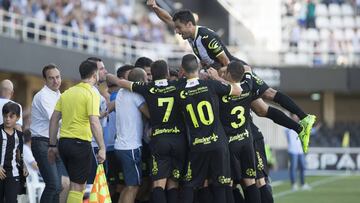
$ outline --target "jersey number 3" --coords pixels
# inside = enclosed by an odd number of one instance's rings
[[[245,116],[244,118],[245,109],[241,106],[238,106],[234,107],[231,111],[231,115],[237,115],[238,122],[231,122],[231,126],[236,129],[242,126],[245,122]]]

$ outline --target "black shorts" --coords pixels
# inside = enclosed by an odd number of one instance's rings
[[[231,167],[231,171],[232,179],[236,182],[234,183],[239,183],[241,179],[246,178],[256,179],[255,156],[255,154],[252,137],[249,137],[241,141],[234,142],[229,144],[230,157]]]
[[[66,138],[60,138],[59,145],[59,152],[69,176],[70,181],[80,184],[85,184],[90,174],[91,167],[92,163],[92,147],[90,142],[78,139]]]
[[[169,137],[162,136],[158,138],[154,138],[150,141],[150,145],[152,160],[150,165],[151,167],[151,176],[153,181],[165,178],[171,178],[178,181],[182,177],[184,173],[184,167],[186,159],[186,155],[187,151],[186,150],[187,144],[184,136],[178,135],[168,135]]]
[[[150,175],[150,169],[151,157],[151,153],[149,144],[142,140],[142,158],[141,156],[142,162],[142,167],[141,165],[142,171],[142,177],[149,177]]]
[[[231,181],[230,160],[230,155],[227,147],[224,143],[224,147],[220,147],[209,151],[197,152],[190,152],[188,155],[188,162],[186,168],[186,174],[184,178],[184,187],[199,187],[203,186],[204,182],[206,179],[210,180],[213,185],[229,185]]]
[[[115,155],[115,151],[107,151],[106,156],[106,163],[107,167],[106,174],[107,180],[110,186],[111,185],[124,184],[124,178],[123,174],[121,170],[121,164],[117,159]]]
[[[252,100],[255,100],[262,96],[263,93],[268,89],[269,89],[269,86],[264,82],[266,81],[264,81],[255,74],[253,74],[253,88],[252,93],[253,91]]]
[[[254,139],[254,145],[256,160],[255,158],[256,164],[256,170],[257,168],[256,175],[256,179],[265,178],[268,176],[267,160],[266,157],[265,148],[264,139]]]

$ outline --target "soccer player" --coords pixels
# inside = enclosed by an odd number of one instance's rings
[[[220,117],[226,133],[228,137],[232,176],[234,184],[240,183],[242,180],[245,186],[244,190],[245,200],[248,202],[257,203],[261,203],[260,193],[256,185],[255,179],[256,175],[255,162],[255,154],[253,146],[253,139],[249,127],[250,111],[252,99],[252,77],[251,70],[249,66],[244,67],[242,63],[238,61],[231,61],[227,67],[225,77],[228,81],[236,84],[242,87],[243,90],[241,96],[224,96],[219,98],[220,110]]]
[[[233,56],[232,56],[215,32],[205,27],[197,26],[192,12],[188,10],[182,10],[175,13],[173,17],[166,11],[158,6],[157,5],[155,0],[147,0],[147,3],[154,11],[161,20],[171,27],[175,29],[176,33],[180,34],[182,38],[188,41],[192,48],[194,53],[200,60],[203,67],[218,67],[222,72],[226,71],[224,70],[231,60],[237,59]],[[269,87],[264,81],[255,75],[254,76],[254,88],[262,98],[270,100],[280,104],[282,107],[295,114],[301,119],[300,123],[297,123],[291,119],[278,109],[269,106],[265,103],[261,102],[253,102],[253,110],[260,116],[269,118],[279,125],[292,129],[298,133],[303,145],[304,152],[307,152],[310,136],[310,132],[316,118],[314,115],[307,115],[300,109],[290,97]],[[242,64],[246,64],[243,60]]]
[[[103,163],[105,159],[105,155],[106,151],[99,117],[100,96],[94,91],[93,86],[98,83],[99,77],[99,71],[96,63],[85,59],[80,65],[79,70],[81,78],[81,82],[75,86],[70,88],[61,95],[56,105],[49,124],[49,143],[48,158],[50,163],[53,163],[58,155],[57,142],[57,137],[60,119],[62,119],[62,124],[60,129],[59,152],[68,173],[70,180],[70,191],[67,199],[67,203],[81,203],[83,199],[83,193],[87,179],[90,175],[92,150],[91,144],[92,136],[96,139],[99,149],[97,158],[99,163]]]
[[[147,83],[135,82],[135,83],[125,80],[120,80],[111,75],[107,75],[111,83],[115,83],[122,87],[127,88],[144,96],[146,103],[153,108],[149,108],[150,116],[150,122],[152,130],[150,143],[150,147],[152,159],[151,170],[151,175],[153,182],[152,201],[158,203],[177,202],[178,196],[178,183],[184,168],[186,152],[186,140],[184,126],[178,106],[174,105],[177,90],[176,86],[177,82],[168,80],[169,76],[169,69],[166,62],[162,60],[158,60],[151,64],[151,73],[154,81]],[[167,189],[167,197],[164,190]]]
[[[193,202],[193,188],[203,187],[206,180],[212,181],[214,198],[214,202],[221,203],[226,201],[225,188],[230,185],[230,164],[228,146],[228,142],[223,128],[220,121],[219,114],[219,105],[218,96],[233,95],[241,95],[241,88],[233,84],[228,84],[213,80],[199,80],[198,75],[199,65],[196,56],[189,54],[183,57],[181,66],[185,73],[186,79],[180,80],[177,86],[178,92],[176,99],[176,103],[180,108],[184,116],[186,126],[188,130],[190,147],[188,158],[187,172],[185,176],[184,202]]]
[[[148,81],[152,81],[153,80],[151,72],[151,68],[150,67],[152,62],[153,62],[150,58],[146,57],[142,56],[144,57],[139,57],[135,62],[134,66],[140,68],[144,69],[145,73],[146,71]]]

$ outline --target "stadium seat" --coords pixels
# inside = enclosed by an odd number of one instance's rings
[[[329,8],[329,16],[340,16],[342,13],[339,5],[337,4],[333,4],[335,3],[331,4],[330,4],[328,8]]]
[[[360,28],[360,16],[356,16],[355,21],[355,23],[356,27]]]
[[[349,41],[353,39],[355,36],[355,31],[352,29],[346,29],[345,32],[345,39]]]
[[[360,30],[359,28],[356,32],[356,36],[360,38]]]
[[[329,38],[330,34],[330,33],[329,29],[322,28],[324,29],[320,29],[320,40],[327,40]]]
[[[330,19],[330,27],[334,29],[335,28],[342,28],[343,26],[343,22],[341,18],[337,16],[332,16]]]
[[[330,24],[329,19],[326,17],[320,17],[316,18],[316,26],[319,28],[329,28]]]
[[[304,41],[300,41],[298,44],[298,51],[301,53],[309,53],[310,51],[310,46],[308,42]]]
[[[341,5],[341,11],[343,16],[352,16],[354,15],[354,11],[350,4],[346,3],[345,3]]]
[[[345,40],[345,36],[343,30],[339,29],[336,29],[332,32],[334,32],[334,36],[335,40],[340,41],[344,41]]]
[[[319,33],[317,29],[311,28],[309,29],[307,29],[305,33],[305,36],[306,40],[311,41],[318,41],[320,37],[319,38]]]
[[[353,17],[347,16],[348,17],[344,17],[343,20],[343,27],[346,28],[354,28],[355,26],[355,19]]]
[[[289,53],[285,53],[284,56],[284,64],[292,65],[296,65],[297,63],[297,58],[296,54],[292,52],[287,52]]]
[[[318,48],[317,48],[320,53],[325,53],[326,55],[329,51],[329,45],[327,41],[323,41],[319,43]]]
[[[325,18],[328,14],[328,9],[326,5],[324,4],[317,4],[316,7],[315,12],[316,16],[325,16]]]
[[[302,65],[308,65],[312,64],[311,60],[310,59],[310,55],[305,53],[299,53],[299,55],[298,53],[296,57],[297,59],[297,64]]]

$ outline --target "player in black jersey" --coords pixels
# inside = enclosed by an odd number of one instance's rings
[[[150,144],[149,142],[152,158],[151,171],[151,175],[153,182],[153,189],[152,196],[153,202],[161,203],[172,202],[177,202],[178,195],[177,194],[178,182],[183,172],[186,154],[186,139],[183,121],[179,110],[179,106],[175,105],[175,99],[177,91],[176,81],[169,81],[169,70],[166,62],[162,60],[158,60],[151,64],[151,74],[153,78],[153,82],[146,83],[136,82],[135,83],[125,80],[119,79],[111,75],[107,77],[110,82],[117,84],[122,87],[127,88],[142,95],[145,99],[149,107],[150,117],[150,123],[152,130]],[[164,191],[167,187],[167,198]]]
[[[228,64],[225,78],[229,81],[238,84],[243,89],[241,96],[224,96],[220,98],[220,117],[226,133],[228,137],[231,165],[232,177],[235,185],[242,182],[244,186],[244,190],[245,200],[248,202],[257,203],[261,203],[260,193],[256,185],[255,178],[256,178],[255,159],[255,154],[253,144],[253,138],[251,134],[251,130],[249,127],[250,111],[252,99],[252,92],[253,84],[251,69],[248,65],[244,67],[239,61],[233,61]]]
[[[186,78],[179,81],[177,86],[178,90],[176,101],[180,108],[184,116],[187,129],[188,129],[190,149],[188,156],[187,172],[185,176],[185,198],[184,202],[193,202],[193,188],[197,188],[203,186],[206,180],[212,181],[214,198],[214,202],[218,203],[222,203],[226,201],[225,190],[226,186],[229,186],[231,180],[230,176],[229,155],[227,144],[227,139],[219,117],[219,107],[218,96],[232,95],[239,96],[241,93],[241,88],[233,84],[222,83],[215,80],[199,80],[198,75],[199,65],[195,56],[191,54],[183,56],[182,63],[182,69],[184,70]]]
[[[158,7],[155,0],[147,0],[147,4],[151,7],[160,19],[170,26],[175,29],[176,33],[180,34],[182,38],[188,41],[197,57],[201,60],[201,64],[205,67],[218,67],[223,73],[230,61],[236,59],[234,56],[232,56],[215,32],[205,27],[197,26],[191,11],[187,10],[178,11],[172,16],[162,8]],[[276,123],[288,128],[292,129],[298,133],[303,145],[304,152],[307,152],[309,141],[311,128],[315,121],[316,117],[313,115],[306,115],[295,103],[290,97],[269,87],[262,79],[254,75],[254,88],[262,98],[276,102],[289,111],[297,115],[301,119],[300,124],[294,121],[279,110],[269,106],[265,103],[261,103],[253,102],[253,110],[260,116],[269,118]],[[246,64],[243,60],[242,63]]]

